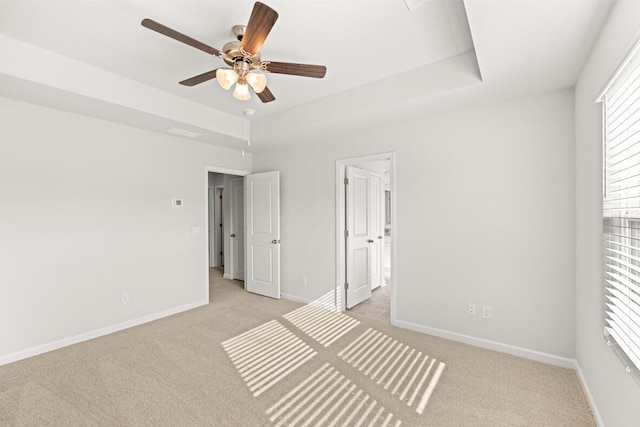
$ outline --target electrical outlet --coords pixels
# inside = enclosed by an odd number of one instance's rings
[[[476,305],[473,303],[468,303],[468,314],[472,316],[475,316],[476,314]]]
[[[130,297],[129,293],[122,293],[121,296],[121,300],[122,304],[128,304],[130,299]]]
[[[485,319],[492,319],[492,307],[490,306],[483,306],[482,317]]]

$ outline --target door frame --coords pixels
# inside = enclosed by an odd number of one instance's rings
[[[339,311],[345,311],[344,289],[346,270],[345,258],[346,254],[344,231],[346,226],[345,219],[346,208],[344,179],[347,165],[354,165],[377,161],[390,160],[390,165],[391,213],[391,228],[392,232],[391,243],[391,265],[390,284],[391,288],[390,307],[390,324],[396,324],[396,308],[397,270],[396,266],[397,226],[396,201],[397,197],[393,196],[396,192],[396,160],[395,151],[336,160],[336,275],[335,296],[336,306]]]
[[[209,172],[241,176],[243,177],[252,172],[245,170],[239,170],[220,167],[216,166],[206,165],[204,168],[204,198],[205,202],[204,204],[205,208],[204,210],[205,230],[209,230],[209,215],[208,198],[209,180],[208,176]],[[209,262],[210,258],[208,237],[207,239],[203,239],[204,243],[204,248],[205,258],[204,256],[205,265],[203,278],[204,292],[207,303],[210,299],[209,290]]]

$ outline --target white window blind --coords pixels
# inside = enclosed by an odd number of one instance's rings
[[[627,370],[640,380],[640,56],[636,47],[620,68],[603,94],[604,126],[604,196],[603,200],[604,260],[604,334],[608,342],[624,362]]]

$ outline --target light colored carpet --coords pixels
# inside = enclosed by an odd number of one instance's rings
[[[350,313],[342,317],[301,308],[301,304],[283,300],[274,300],[243,292],[242,283],[215,277],[211,290],[211,305],[2,367],[0,371],[0,425],[57,425],[162,426],[191,425],[242,426],[297,425],[480,426],[594,426],[593,420],[575,372],[397,328],[385,321]],[[320,332],[324,324],[328,331]]]

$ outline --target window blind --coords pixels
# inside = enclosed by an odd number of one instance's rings
[[[627,371],[640,381],[640,59],[638,45],[620,68],[603,94],[604,126],[603,222],[604,300],[604,333],[607,341],[625,363]]]

